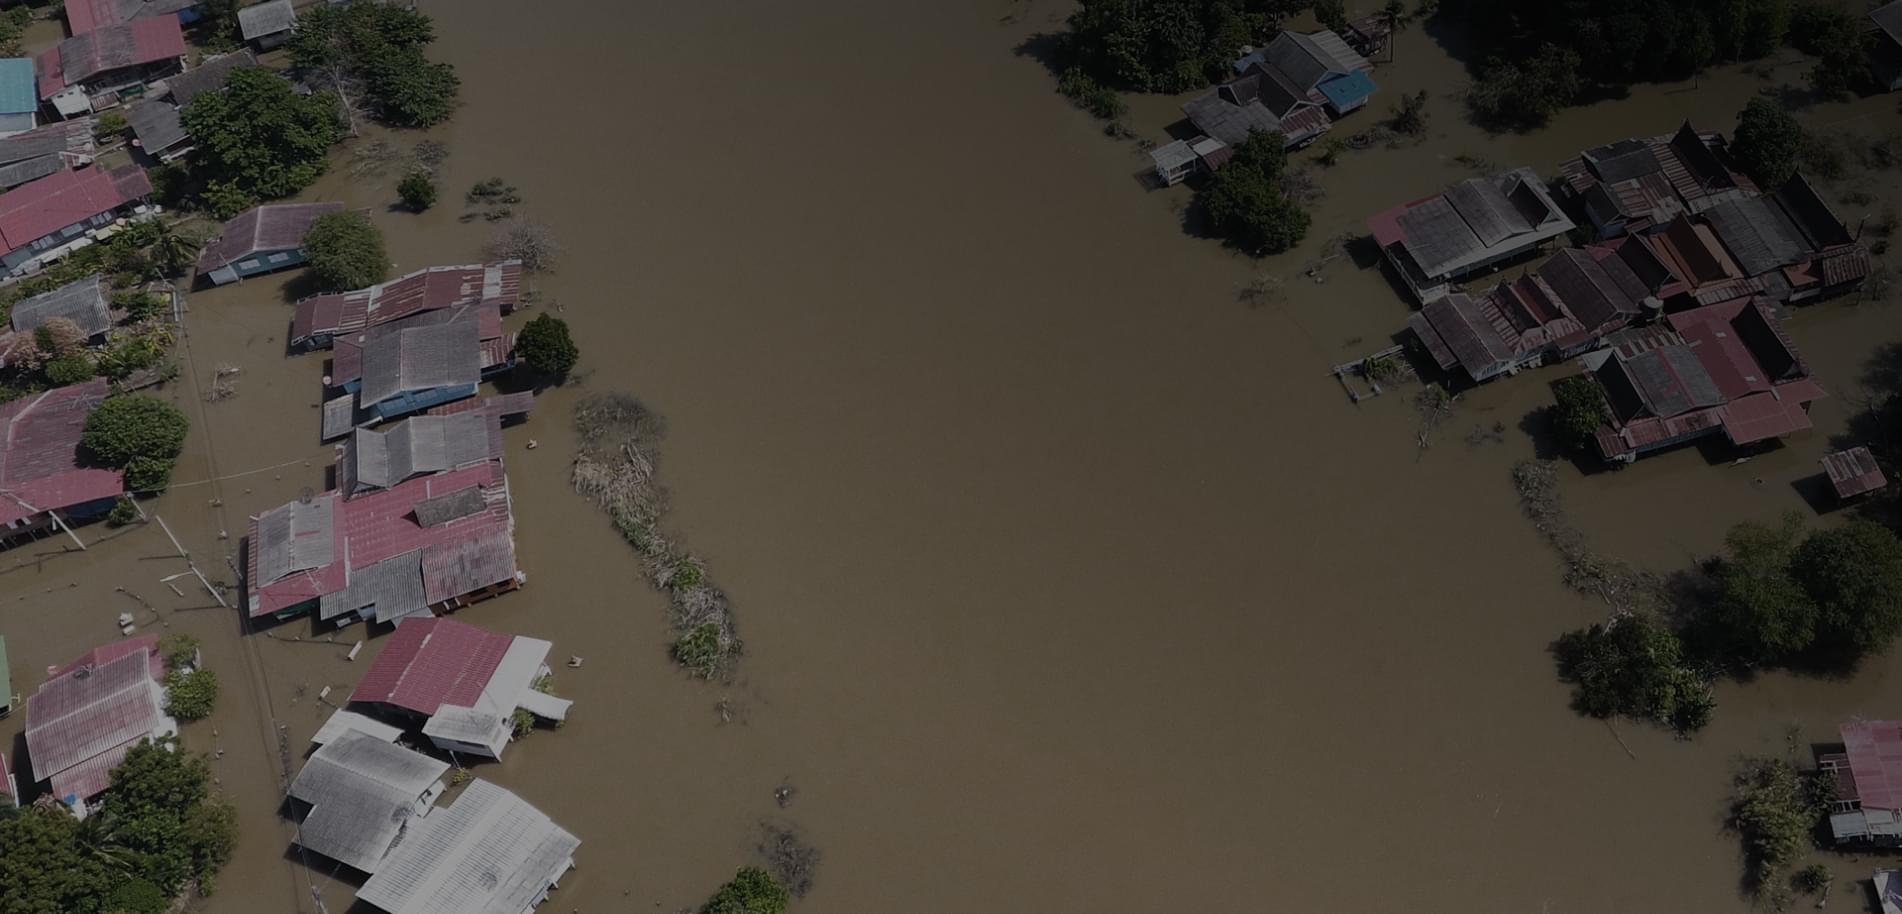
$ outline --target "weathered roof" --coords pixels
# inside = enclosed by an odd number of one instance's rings
[[[96,155],[97,147],[91,118],[80,118],[50,124],[0,139],[0,164],[10,164],[52,156],[71,158],[80,163],[89,162]]]
[[[389,637],[382,651],[349,698],[353,702],[373,702],[397,706],[424,715],[433,715],[441,705],[474,706],[515,639],[448,618],[418,618],[403,622]]]
[[[1580,250],[1568,248],[1560,251],[1538,269],[1538,275],[1556,294],[1561,304],[1587,328],[1606,326],[1639,314],[1649,291],[1622,259],[1611,257],[1599,260]]]
[[[365,289],[314,296],[298,302],[291,333],[291,342],[299,345],[320,334],[334,336],[376,326],[428,311],[470,305],[494,304],[503,312],[512,311],[520,299],[522,271],[519,259],[491,263],[429,267]]]
[[[1151,150],[1150,154],[1156,168],[1162,172],[1169,172],[1190,164],[1196,161],[1197,155],[1186,140],[1176,140]]]
[[[36,79],[33,61],[27,58],[0,58],[0,114],[29,114],[38,111],[40,97],[36,90]]]
[[[1514,352],[1481,311],[1480,303],[1464,293],[1455,293],[1423,306],[1421,313],[1452,352],[1459,364],[1474,372],[1493,364],[1512,360]]]
[[[477,384],[481,373],[478,329],[474,321],[452,321],[431,326],[409,328],[370,340],[364,348],[362,366],[363,375],[358,404],[367,407],[402,394],[444,387]]]
[[[295,573],[313,570],[332,564],[337,558],[335,538],[337,497],[328,494],[308,501],[293,501],[259,515],[251,545],[258,566],[251,582],[254,586],[268,585]]]
[[[405,829],[417,816],[421,799],[435,787],[450,765],[366,733],[350,730],[323,744],[308,760],[290,787],[290,796],[312,806],[297,829],[296,844],[366,873],[374,873]]]
[[[108,299],[101,275],[95,274],[14,304],[11,314],[11,326],[17,332],[31,332],[52,318],[63,318],[72,322],[88,337],[105,333],[112,325]]]
[[[182,58],[187,51],[181,26],[175,17],[159,16],[136,19],[127,23],[105,26],[73,36],[41,54],[36,61],[39,89],[41,99],[49,98],[69,85],[77,85],[110,71]]]
[[[516,795],[484,780],[475,780],[451,806],[415,823],[411,833],[389,856],[379,870],[357,893],[357,898],[392,914],[523,914],[570,865],[580,841]]]
[[[1869,448],[1865,446],[1858,446],[1846,450],[1830,453],[1821,458],[1827,476],[1838,498],[1849,498],[1886,487],[1886,479]]]
[[[123,490],[122,474],[116,470],[80,466],[79,444],[87,417],[110,391],[105,378],[85,382],[0,404],[0,525],[14,523],[47,510],[57,510],[120,494]]]
[[[1369,62],[1330,29],[1311,33],[1282,31],[1267,45],[1265,60],[1285,76],[1290,83],[1304,91],[1316,88],[1329,73],[1352,74],[1371,68]]]
[[[168,77],[165,81],[167,90],[176,104],[182,108],[187,105],[199,94],[223,87],[231,72],[238,69],[259,66],[257,59],[252,51],[246,49],[204,60],[198,66]]]
[[[423,577],[422,551],[412,550],[363,567],[348,570],[344,589],[321,595],[319,607],[319,619],[329,621],[343,614],[369,609],[378,621],[387,622],[429,613],[429,600]]]
[[[270,1],[239,9],[238,15],[243,39],[247,41],[289,30],[295,26],[296,17],[291,0],[268,0]]]
[[[491,450],[490,424],[499,420],[475,411],[443,416],[413,416],[387,431],[357,429],[346,446],[340,465],[340,487],[348,497],[360,488],[387,488],[415,475],[444,471],[499,456]]]
[[[1801,173],[1793,175],[1773,196],[1810,248],[1819,251],[1833,246],[1849,244],[1854,240],[1848,230],[1829,205]]]
[[[122,24],[141,17],[173,15],[201,4],[204,0],[67,0],[64,9],[70,34],[78,35],[106,26]]]
[[[219,237],[204,248],[198,260],[198,273],[205,274],[229,265],[254,253],[301,249],[303,236],[313,222],[323,215],[343,211],[345,205],[339,201],[320,203],[270,204],[247,210],[225,224]]]
[[[154,100],[144,100],[130,105],[126,112],[127,121],[142,149],[149,154],[156,156],[187,140],[189,136],[182,124],[179,109],[169,102]]]
[[[10,189],[58,172],[66,166],[62,157],[54,154],[12,163],[0,167],[0,189]]]
[[[479,345],[477,361],[485,369],[499,363],[492,360],[497,346],[512,348],[513,335],[504,333],[500,308],[496,303],[477,303],[423,311],[373,326],[356,333],[348,333],[334,338],[330,385],[340,387],[363,378],[365,353],[374,341],[391,337],[413,328],[431,327],[451,322],[466,322],[475,324]]]
[[[110,171],[96,166],[77,170],[63,170],[0,195],[0,251],[9,253],[60,230],[100,214],[107,213],[151,193],[152,188],[143,170],[134,165]]]
[[[1547,196],[1535,172],[1522,168],[1497,176],[1467,179],[1440,194],[1376,217],[1369,222],[1392,223],[1392,232],[1375,231],[1383,246],[1398,241],[1417,264],[1426,278],[1447,275],[1476,263],[1542,242],[1570,230],[1574,226]]]
[[[434,527],[482,512],[485,508],[485,498],[479,486],[471,485],[462,489],[419,501],[414,508],[417,521],[422,527]]]
[[[100,755],[126,747],[166,726],[158,680],[162,666],[154,663],[156,636],[133,639],[131,648],[96,664],[79,664],[46,681],[26,702],[26,739],[34,780],[49,780]]]
[[[1331,122],[1316,98],[1310,98],[1305,90],[1292,85],[1279,71],[1264,64],[1254,64],[1246,75],[1183,105],[1184,113],[1202,132],[1231,146],[1240,145],[1255,131],[1283,134],[1285,145],[1293,146],[1327,129]]]
[[[1902,721],[1857,721],[1841,725],[1840,732],[1854,779],[1856,795],[1865,809],[1902,810]]]
[[[335,711],[311,738],[312,744],[321,745],[337,739],[348,732],[360,732],[385,742],[395,743],[402,735],[402,729],[381,722],[362,714],[345,709]]]

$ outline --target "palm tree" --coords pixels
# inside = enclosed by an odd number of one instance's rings
[[[1394,44],[1397,35],[1411,24],[1413,17],[1407,10],[1404,0],[1388,0],[1379,15],[1388,32],[1386,38],[1390,63],[1394,58]]]
[[[155,221],[151,253],[153,262],[169,277],[180,277],[191,267],[203,242],[193,235],[176,230],[172,222],[161,219]]]

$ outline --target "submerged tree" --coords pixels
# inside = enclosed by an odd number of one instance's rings
[[[1762,188],[1768,191],[1779,187],[1795,173],[1798,158],[1804,146],[1804,132],[1798,122],[1782,107],[1767,99],[1757,98],[1751,100],[1739,114],[1729,151],[1745,172]]]
[[[307,187],[326,171],[328,149],[339,139],[337,98],[327,91],[301,96],[284,77],[262,67],[234,69],[227,77],[225,91],[199,93],[181,112],[181,122],[195,143],[187,159],[190,174],[205,202],[219,218],[227,218],[259,201],[290,196]]]
[[[1593,447],[1596,433],[1611,417],[1611,412],[1599,387],[1592,379],[1582,376],[1570,376],[1555,382],[1552,387],[1556,398],[1554,413],[1554,428],[1564,446],[1574,450],[1589,450]]]
[[[1598,718],[1620,715],[1663,723],[1684,734],[1707,725],[1715,705],[1707,682],[1684,664],[1682,645],[1676,635],[1661,623],[1643,613],[1623,616],[1608,625],[1597,625],[1563,634],[1553,646],[1561,677],[1574,685],[1573,706],[1580,712]]]
[[[310,267],[328,289],[351,290],[371,286],[383,280],[391,267],[380,230],[362,213],[346,211],[326,214],[313,221],[302,239]]]
[[[517,338],[516,352],[523,366],[537,376],[559,380],[565,377],[577,364],[579,353],[565,320],[543,313],[526,323]]]
[[[379,3],[317,5],[300,13],[297,30],[289,45],[293,66],[342,96],[346,112],[354,112],[360,104],[380,121],[399,127],[427,127],[448,119],[456,107],[460,81],[451,65],[428,60],[423,50],[435,39],[430,17],[407,7]]]
[[[1215,231],[1246,252],[1259,256],[1283,252],[1301,241],[1310,225],[1310,216],[1284,192],[1283,177],[1288,165],[1282,134],[1256,131],[1234,149],[1234,155],[1196,194],[1196,203],[1203,209]]]

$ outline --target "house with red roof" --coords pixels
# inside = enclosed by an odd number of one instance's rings
[[[215,285],[227,284],[248,277],[303,264],[306,260],[302,238],[312,224],[323,215],[341,212],[346,208],[342,202],[267,204],[245,211],[224,224],[219,236],[201,250],[196,271]]]
[[[1607,347],[1582,357],[1585,374],[1601,388],[1611,415],[1594,437],[1603,458],[1627,463],[1654,451],[1721,433],[1734,447],[1758,444],[1812,427],[1808,406],[1826,395],[1764,299],[1749,297],[1669,315],[1665,321],[1611,335]]]
[[[1902,844],[1902,721],[1856,721],[1840,725],[1843,752],[1824,752],[1818,755],[1819,770],[1835,780],[1836,796],[1829,819],[1832,835],[1838,843]]]
[[[69,33],[76,36],[107,26],[123,24],[140,18],[170,16],[182,24],[188,24],[201,18],[202,0],[67,0],[63,5]]]
[[[365,289],[312,296],[297,303],[289,344],[303,350],[329,349],[338,338],[420,314],[450,308],[494,308],[497,317],[511,313],[520,301],[522,269],[519,259],[492,263],[429,267]],[[499,337],[499,325],[491,334]]]
[[[571,702],[536,690],[536,684],[550,672],[546,662],[552,643],[539,639],[498,634],[447,618],[416,618],[400,624],[348,700],[384,715],[424,722],[421,730],[440,749],[497,758],[513,737],[515,713],[519,708],[545,720],[564,721]]]
[[[182,70],[187,47],[180,24],[176,16],[151,16],[99,27],[78,33],[43,52],[34,60],[40,97],[66,118],[92,112],[94,98],[109,97],[116,103],[118,92],[158,80]]]
[[[36,535],[76,518],[104,514],[124,491],[121,471],[82,465],[78,451],[86,419],[110,391],[105,379],[96,379],[0,404],[0,540],[10,542]]]
[[[516,567],[510,494],[500,459],[490,459],[442,472],[405,478],[385,488],[347,499],[337,491],[283,505],[252,518],[247,541],[247,615],[252,619],[286,619],[315,611],[323,622],[344,626],[360,620],[385,623],[452,610],[519,587],[522,578]]]
[[[146,739],[158,740],[178,735],[178,722],[166,712],[162,682],[167,671],[154,634],[99,646],[67,665],[50,670],[47,681],[26,701],[26,743],[34,781],[50,784],[50,792],[83,819],[89,802],[110,786],[110,775],[133,746]]]
[[[32,273],[51,262],[114,231],[118,220],[150,218],[154,211],[143,202],[153,190],[146,173],[135,165],[110,170],[99,165],[78,169],[62,169],[0,195],[0,270],[8,277]]]

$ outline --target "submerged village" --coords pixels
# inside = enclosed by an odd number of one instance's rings
[[[745,652],[731,599],[671,520],[659,464],[666,422],[640,398],[593,382],[619,344],[570,329],[569,316],[627,307],[621,291],[561,286],[576,240],[541,215],[534,183],[467,169],[444,127],[469,117],[464,78],[433,46],[457,5],[353,0],[68,0],[0,11],[0,596],[0,913],[112,914],[265,909],[400,914],[630,910],[762,914],[809,907],[822,858],[805,818],[835,823],[851,789],[902,767],[847,719],[843,773],[777,774],[712,803],[633,760],[739,781],[737,762],[660,729],[650,696],[625,688],[630,667],[701,689],[694,728],[742,730],[779,696],[737,672]],[[1085,0],[1058,13],[1013,1],[993,29],[1044,16],[1017,56],[1104,129],[1200,250],[1225,245],[1250,273],[1232,303],[1301,328],[1382,325],[1334,343],[1303,342],[1328,408],[1387,425],[1417,461],[1470,458],[1527,438],[1533,455],[1499,475],[1558,580],[1596,615],[1528,663],[1568,692],[1548,715],[1587,718],[1633,764],[1705,739],[1727,710],[1717,697],[1785,672],[1840,694],[1902,634],[1902,340],[1869,340],[1871,365],[1799,344],[1806,325],[1839,310],[1892,308],[1902,165],[1902,0],[1687,0],[1528,5],[1507,0]],[[1842,717],[1828,740],[1765,732],[1706,793],[1741,905],[1902,912],[1901,703]],[[1766,483],[1754,468],[1796,453],[1814,470],[1792,484],[1807,512],[1723,515],[1723,553],[1647,568],[1573,513],[1650,465]],[[1522,162],[1498,152],[1572,110],[1706,77],[1762,83],[1738,108],[1607,116],[1559,160]],[[1357,158],[1435,146],[1450,121],[1494,139],[1382,182],[1411,189],[1336,225],[1312,215]],[[623,853],[629,829],[666,835],[692,818],[728,855],[677,879]],[[617,607],[659,606],[628,632],[548,593],[589,576]],[[994,780],[1063,755],[999,738]],[[1464,64],[1460,80],[1423,80],[1398,62],[1429,53]],[[560,481],[569,514],[521,497],[523,473]],[[854,848],[904,841],[883,824],[828,833]],[[680,795],[632,809],[618,788],[637,777]],[[853,685],[880,687],[877,658],[836,662]],[[1805,113],[1826,104],[1859,106],[1852,130]],[[1338,315],[1295,314],[1311,286]],[[936,628],[916,640],[935,653],[958,637]],[[1531,402],[1524,420],[1472,405]],[[954,827],[968,841],[993,829],[975,817]],[[1036,811],[1048,783],[1011,802]]]

